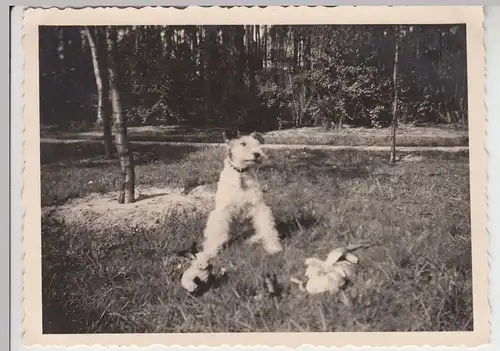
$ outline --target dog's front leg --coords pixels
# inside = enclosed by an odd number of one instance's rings
[[[282,246],[280,242],[279,235],[278,231],[276,230],[274,218],[270,207],[263,203],[259,203],[254,209],[251,216],[252,220],[255,230],[255,235],[250,238],[249,241],[251,243],[259,241],[262,241],[265,249],[269,254],[274,254],[282,251]]]
[[[231,217],[228,211],[220,210],[216,208],[209,214],[204,232],[204,241],[202,251],[197,255],[199,260],[208,263],[209,260],[217,256],[224,243],[226,243],[229,237],[229,230]]]

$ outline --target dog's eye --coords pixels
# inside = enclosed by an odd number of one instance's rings
[[[242,142],[241,144],[244,148],[246,146],[246,142]]]

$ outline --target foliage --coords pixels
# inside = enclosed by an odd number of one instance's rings
[[[118,61],[121,80],[120,89],[124,112],[130,125],[171,124],[202,127],[206,126],[275,129],[316,125],[341,127],[345,124],[368,127],[384,127],[390,123],[393,91],[391,80],[394,52],[394,26],[340,25],[294,26],[247,25],[243,26],[132,26],[120,27],[118,38]],[[465,25],[419,25],[404,26],[400,49],[398,117],[402,123],[467,123],[467,95]],[[41,116],[43,124],[55,124],[69,128],[69,121],[95,121],[96,89],[90,54],[80,27],[40,27]]]

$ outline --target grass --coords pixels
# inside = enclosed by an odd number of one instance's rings
[[[237,239],[214,261],[215,268],[226,267],[228,280],[200,297],[189,296],[180,286],[182,270],[176,268],[184,263],[173,254],[199,240],[207,217],[203,213],[169,216],[154,230],[120,227],[91,232],[83,226],[56,220],[46,214],[42,219],[43,321],[44,333],[192,332],[356,331],[443,331],[472,330],[472,283],[468,153],[425,153],[426,162],[387,165],[388,154],[356,151],[322,151],[305,150],[274,150],[269,152],[269,162],[260,169],[259,174],[268,187],[265,197],[275,214],[285,248],[283,253],[272,257],[267,256],[259,245],[249,249],[242,241],[248,232],[245,224],[236,224],[232,230]],[[98,158],[101,146],[42,145],[42,205],[53,205],[94,192],[106,193],[114,189],[119,173],[118,165]],[[136,166],[137,184],[143,186],[185,186],[216,181],[222,157],[220,149],[165,146],[154,146],[155,159],[142,162]],[[312,256],[323,258],[336,246],[365,240],[379,240],[381,245],[357,252],[363,267],[357,279],[346,291],[350,303],[346,306],[336,295],[307,296],[289,282],[291,277],[303,278],[305,258]],[[262,289],[262,275],[275,272],[285,292],[280,300],[257,299]],[[147,155],[152,149],[140,149],[138,155]]]
[[[386,146],[391,144],[391,132],[389,128],[381,129],[349,128],[337,130],[326,131],[319,127],[307,127],[274,131],[265,133],[266,143],[272,144],[331,145],[354,146]],[[143,127],[128,127],[130,140],[138,141],[179,142],[204,143],[215,143],[222,142],[222,128],[205,128],[201,129],[172,126],[147,126]],[[401,126],[398,131],[397,140],[399,146],[468,146],[469,139],[467,129],[443,126],[423,127]],[[101,132],[91,132],[77,133],[52,131],[42,128],[42,137],[61,139],[79,139],[102,140]]]

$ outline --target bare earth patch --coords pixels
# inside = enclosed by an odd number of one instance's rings
[[[90,230],[95,229],[123,227],[136,228],[141,227],[151,229],[157,226],[165,217],[175,213],[186,215],[208,211],[213,205],[215,190],[211,185],[201,185],[187,192],[182,188],[136,188],[136,202],[128,204],[119,204],[117,200],[118,192],[112,192],[104,194],[92,193],[84,197],[72,200],[61,206],[52,206],[44,207],[43,211],[49,213],[56,218],[70,224],[82,225]]]

